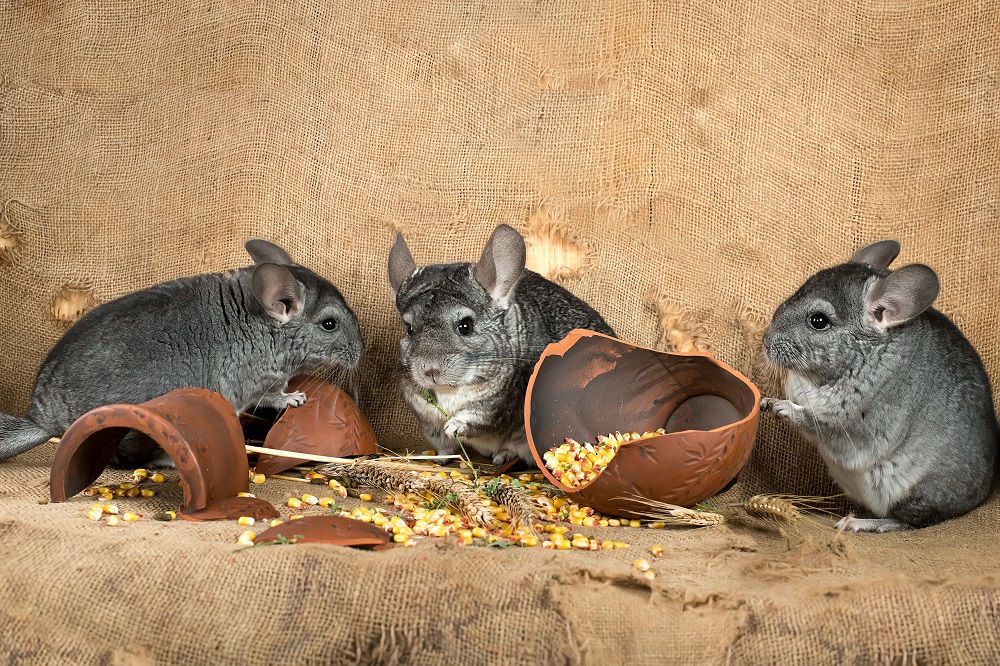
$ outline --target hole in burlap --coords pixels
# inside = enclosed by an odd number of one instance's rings
[[[531,208],[528,218],[528,232],[526,237],[527,255],[526,267],[551,280],[559,282],[580,277],[590,266],[596,257],[596,253],[571,233],[566,222],[563,208],[543,199]]]
[[[63,285],[53,296],[50,308],[51,316],[59,323],[67,326],[71,325],[81,318],[86,312],[98,304],[95,287],[87,280],[71,280]]]
[[[670,300],[665,293],[654,288],[647,292],[646,299],[647,307],[656,313],[658,321],[658,339],[654,346],[658,349],[683,353],[696,352],[712,352],[713,346],[709,340],[708,331],[703,322],[682,305]]]
[[[0,262],[4,263],[13,264],[17,261],[21,245],[20,238],[22,234],[21,230],[9,219],[8,211],[9,207],[14,201],[7,202],[0,210]]]

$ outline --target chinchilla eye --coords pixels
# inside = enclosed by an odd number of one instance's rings
[[[809,315],[808,322],[811,328],[818,330],[824,330],[830,327],[831,323],[828,317],[821,312],[816,312]]]
[[[328,318],[321,322],[321,326],[324,330],[329,331],[335,330],[338,326],[337,320],[332,318]]]
[[[411,324],[407,323],[406,324],[406,333],[408,336],[413,334],[413,328]]]
[[[472,334],[474,326],[474,323],[472,317],[463,317],[458,323],[455,329],[457,333],[463,336],[467,336]]]

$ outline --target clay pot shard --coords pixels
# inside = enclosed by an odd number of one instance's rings
[[[607,514],[639,518],[644,505],[629,497],[634,496],[689,507],[716,494],[732,481],[748,459],[756,436],[760,395],[756,386],[736,370],[704,353],[671,353],[646,348],[591,331],[577,330],[545,349],[530,378],[524,407],[527,439],[535,461],[548,480],[580,502]],[[604,471],[588,484],[570,489],[560,483],[544,465],[543,454],[569,437],[582,442],[595,442],[598,435],[619,431],[641,432],[665,428],[665,434],[624,443]]]
[[[327,516],[311,516],[286,522],[271,528],[257,536],[255,544],[285,540],[297,543],[319,543],[377,550],[387,549],[390,545],[391,535],[378,527],[348,518],[331,515]]]
[[[201,388],[181,388],[139,405],[115,404],[95,408],[78,418],[63,435],[54,455],[50,476],[50,494],[53,502],[62,502],[83,490],[99,477],[130,430],[136,430],[148,436],[161,447],[175,464],[183,483],[184,501],[179,513],[184,518],[192,520],[233,519],[246,514],[261,519],[278,517],[278,512],[266,501],[236,495],[249,489],[249,469],[243,437],[238,417],[229,402],[219,394]]]
[[[347,393],[332,383],[312,377],[301,376],[292,379],[286,391],[291,392],[301,391],[307,395],[306,403],[300,406],[287,408],[268,433],[264,441],[264,447],[317,455],[337,457],[377,454],[377,443],[373,430],[364,414]],[[255,465],[256,472],[267,475],[277,474],[294,466],[303,464],[303,460],[262,454]]]

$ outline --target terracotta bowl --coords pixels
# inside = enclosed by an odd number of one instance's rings
[[[630,495],[689,507],[716,494],[730,483],[748,460],[756,435],[760,398],[759,390],[745,376],[705,353],[663,353],[591,331],[578,329],[545,349],[530,378],[525,403],[525,421],[528,442],[537,465],[553,485],[574,496],[574,500],[610,515],[640,518],[639,511],[650,510]],[[668,433],[624,444],[606,469],[595,480],[574,490],[564,487],[544,465],[543,454],[569,437],[581,442],[595,442],[598,435],[618,431],[641,432],[664,428]]]

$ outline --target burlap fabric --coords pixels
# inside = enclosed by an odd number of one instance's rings
[[[400,328],[390,301],[384,263],[394,230],[403,230],[418,263],[474,259],[496,223],[511,223],[529,238],[531,262],[597,307],[623,338],[642,344],[705,347],[774,394],[779,388],[753,361],[761,332],[775,306],[815,270],[844,259],[862,243],[893,236],[904,245],[898,264],[921,261],[937,269],[943,286],[937,305],[956,320],[980,351],[995,382],[1000,372],[1000,336],[993,301],[999,284],[1000,9],[990,3],[799,1],[731,3],[556,2],[537,4],[396,3],[377,0],[363,3],[7,3],[0,43],[0,340],[0,410],[23,412],[41,358],[81,309],[162,280],[249,263],[241,245],[251,235],[271,239],[340,286],[362,322],[367,350],[361,399],[383,445],[423,449],[415,423],[390,386]],[[0,652],[12,663],[990,663],[997,660],[1000,619],[996,547],[1000,510],[996,501],[966,518],[920,532],[859,538],[810,527],[787,537],[741,523],[693,531],[599,530],[634,545],[611,554],[462,548],[429,538],[412,550],[366,553],[305,544],[233,552],[236,524],[140,523],[113,529],[84,519],[85,498],[43,507],[52,447],[47,446],[0,466]],[[827,494],[835,491],[817,455],[802,440],[765,417],[753,457],[727,502],[759,492]],[[667,549],[651,584],[630,568],[657,541]],[[278,504],[301,490],[295,484],[269,481],[260,493]],[[144,514],[181,501],[168,492],[142,506]]]

